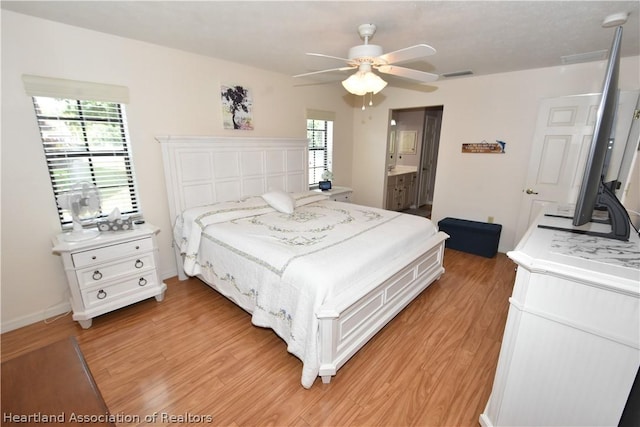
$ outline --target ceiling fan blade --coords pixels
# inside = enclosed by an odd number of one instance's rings
[[[292,77],[304,77],[319,74],[330,72],[351,70],[355,68],[357,68],[353,66],[345,66],[347,67],[334,68],[311,72],[295,75]]]
[[[436,50],[432,47],[423,43],[418,45],[412,46],[384,54],[379,57],[388,64],[393,64],[412,60],[435,54]]]
[[[392,65],[385,65],[377,67],[377,69],[379,72],[417,81],[424,83],[429,83],[436,80],[440,77],[436,74],[426,72]]]
[[[293,87],[301,87],[316,86],[327,85],[331,85],[335,84],[341,80],[339,79],[340,80],[330,79],[332,80],[328,80],[324,81],[325,80],[315,81],[311,82],[307,81],[303,83],[302,81],[299,83],[294,84]]]
[[[311,56],[321,57],[326,58],[333,59],[341,61],[348,63],[350,62],[350,60],[346,58],[344,58],[328,55],[317,53],[306,53],[306,55]]]

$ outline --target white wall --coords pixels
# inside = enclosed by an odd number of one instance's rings
[[[2,121],[1,310],[2,330],[6,331],[66,310],[68,306],[67,286],[61,260],[51,253],[51,239],[61,231],[31,100],[25,93],[21,79],[22,73],[122,85],[130,89],[130,103],[126,106],[142,209],[146,220],[160,227],[160,273],[165,278],[177,274],[171,248],[171,234],[160,147],[154,139],[155,135],[236,135],[239,131],[223,130],[219,93],[221,83],[240,84],[252,90],[254,126],[251,136],[306,137],[305,114],[307,108],[335,111],[334,177],[337,184],[351,185],[352,141],[352,107],[343,99],[344,91],[337,85],[294,87],[296,81],[290,77],[219,60],[60,24],[2,10]]]
[[[455,217],[486,222],[490,215],[503,226],[499,248],[500,253],[510,250],[515,246],[515,233],[538,107],[540,99],[570,95],[600,92],[606,66],[605,61],[591,63],[447,80],[443,79],[433,83],[435,90],[422,92],[388,87],[379,95],[374,96],[375,107],[354,111],[354,151],[360,161],[353,163],[354,202],[374,206],[382,206],[385,171],[385,151],[389,109],[444,105],[444,109],[436,178],[432,218],[436,222],[445,217]],[[620,88],[624,90],[640,89],[639,56],[621,60]],[[461,143],[493,142],[498,139],[507,142],[505,155],[461,154]]]

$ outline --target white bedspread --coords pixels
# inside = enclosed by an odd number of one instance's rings
[[[272,328],[288,345],[287,350],[303,361],[302,386],[310,388],[319,372],[318,321],[315,314],[321,308],[347,304],[365,293],[390,275],[388,265],[404,265],[428,249],[426,242],[437,230],[433,223],[425,218],[351,204],[330,201],[317,192],[296,193],[296,208],[293,214],[280,213],[266,204],[261,197],[252,197],[235,202],[226,202],[188,210],[179,217],[174,228],[174,237],[184,255],[184,270],[189,275],[198,275],[252,314],[252,324]],[[345,295],[350,301],[342,300]]]

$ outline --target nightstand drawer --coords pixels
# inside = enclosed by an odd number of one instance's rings
[[[74,253],[71,255],[73,260],[74,266],[78,268],[126,256],[135,256],[136,253],[141,253],[153,250],[153,242],[151,238],[142,239],[94,249],[86,251]]]
[[[318,190],[314,190],[314,191],[327,196],[329,200],[340,202],[348,203],[352,203],[352,198],[353,192],[351,188],[347,187],[335,186],[330,190],[324,191]]]
[[[139,256],[126,259],[121,261],[108,264],[99,265],[81,270],[77,271],[78,284],[81,288],[91,286],[127,275],[134,274],[138,271],[142,272],[155,267],[153,253],[146,253]]]
[[[330,196],[332,197],[329,198],[334,201],[350,203],[351,201],[351,197],[352,193],[350,192],[347,192],[338,194]]]
[[[82,291],[82,298],[86,308],[92,308],[104,304],[108,304],[120,298],[140,292],[140,290],[147,287],[151,288],[156,285],[155,272],[151,271],[124,281],[102,287],[95,287]]]

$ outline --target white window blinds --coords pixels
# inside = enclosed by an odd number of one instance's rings
[[[107,216],[115,207],[123,214],[129,216],[140,215],[138,199],[123,102],[129,96],[125,87],[78,82],[68,80],[23,76],[26,91],[32,96],[48,168],[55,197],[70,190],[75,183],[89,182],[97,186],[101,199],[101,217]],[[60,220],[64,228],[71,224],[71,215],[58,207]]]
[[[316,110],[307,110],[307,137],[309,145],[309,184],[310,188],[318,188],[319,181],[323,180],[324,171],[332,171],[333,133],[333,125],[335,114],[332,112]]]

